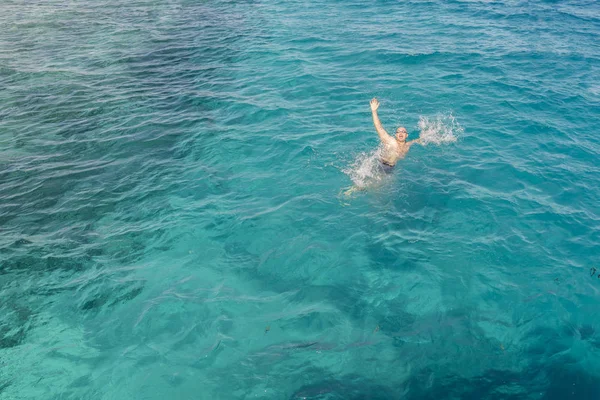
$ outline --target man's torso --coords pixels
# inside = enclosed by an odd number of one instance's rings
[[[404,157],[408,151],[410,146],[407,144],[401,144],[395,141],[393,142],[383,144],[383,149],[381,157],[381,162],[385,164],[391,166],[395,166],[396,162]]]

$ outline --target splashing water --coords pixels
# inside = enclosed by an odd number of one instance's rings
[[[381,154],[382,148],[378,148],[373,151],[360,153],[348,167],[342,171],[349,176],[353,183],[356,190],[362,190],[376,186],[382,183],[386,176],[386,175],[379,161]]]
[[[355,186],[345,193],[350,194],[358,190],[358,191],[376,187],[382,184],[387,175],[383,169],[379,161],[381,157],[382,148],[379,147],[373,151],[360,153],[348,167],[342,171],[349,176]],[[458,137],[464,130],[456,120],[452,114],[444,115],[440,114],[430,119],[421,115],[418,125],[420,132],[421,145],[435,144],[440,145],[456,142]]]
[[[457,135],[460,135],[464,130],[451,113],[446,115],[437,115],[431,119],[421,115],[418,125],[420,132],[421,143],[424,145],[433,144],[439,145],[443,144],[452,143],[457,141]]]

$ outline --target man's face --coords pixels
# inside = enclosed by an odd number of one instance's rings
[[[405,141],[407,139],[408,135],[408,134],[405,128],[403,127],[399,127],[396,132],[396,136],[397,140],[401,141]]]

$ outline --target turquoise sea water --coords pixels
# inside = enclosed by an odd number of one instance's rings
[[[600,399],[600,63],[600,5],[594,1],[338,1],[102,0],[44,1],[4,0],[0,5],[0,399]],[[382,174],[376,161],[377,138],[370,118],[369,99],[379,97],[381,118],[388,131],[404,124],[412,137],[425,136],[426,146],[415,146],[391,174]],[[369,189],[348,197],[342,193],[354,183]]]

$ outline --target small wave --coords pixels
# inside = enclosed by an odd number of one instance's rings
[[[418,124],[420,131],[420,137],[422,145],[434,144],[438,145],[452,143],[457,141],[458,136],[464,132],[464,130],[456,120],[452,114],[441,114],[431,118],[423,116],[421,116]]]

